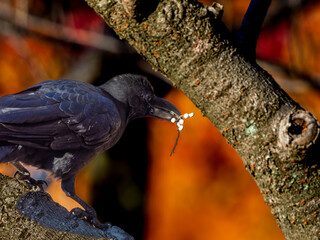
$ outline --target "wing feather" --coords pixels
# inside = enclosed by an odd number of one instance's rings
[[[80,147],[94,148],[98,144],[108,143],[118,130],[121,124],[121,118],[114,102],[102,94],[100,89],[86,83],[70,80],[56,80],[43,82],[21,92],[16,94],[5,96],[0,99],[0,141],[4,141],[25,146],[36,148],[57,150],[76,149]]]

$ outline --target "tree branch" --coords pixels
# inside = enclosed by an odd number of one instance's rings
[[[101,33],[96,32],[82,29],[76,29],[41,18],[31,15],[24,11],[18,19],[25,18],[29,21],[17,21],[17,20],[12,13],[15,9],[11,5],[4,2],[0,2],[0,26],[2,30],[1,33],[7,33],[12,26],[16,26],[22,29],[25,29],[30,32],[34,32],[48,37],[66,42],[74,43],[98,49],[102,51],[106,51],[113,54],[126,53],[131,51],[126,45],[110,36],[104,35]]]
[[[238,41],[239,47],[243,54],[246,54],[247,58],[255,61],[256,57],[256,47],[258,38],[260,31],[262,25],[267,12],[272,0],[251,0],[250,4],[244,17],[238,36]]]
[[[133,240],[132,237],[116,226],[110,226],[103,230],[95,228],[87,222],[72,216],[66,209],[53,201],[49,194],[41,191],[32,192],[30,188],[25,182],[12,178],[0,174],[0,225],[0,239],[30,239],[34,240],[41,239],[50,239],[89,240],[96,239],[119,240]]]
[[[286,238],[291,239],[318,239],[320,235],[320,198],[319,159],[315,150],[319,147],[319,123],[311,114],[304,110],[296,103],[278,86],[270,75],[249,59],[242,55],[230,39],[229,33],[221,20],[222,6],[216,3],[208,8],[195,1],[189,0],[173,0],[151,1],[158,4],[155,8],[145,10],[143,17],[138,18],[139,14],[130,14],[121,0],[85,0],[95,10],[120,37],[126,39],[152,66],[163,74],[188,96],[202,112],[204,116],[208,117],[234,147],[242,158],[247,169],[254,178],[262,193],[265,201],[269,206]],[[141,1],[135,1],[136,10],[131,8],[130,12],[136,12]],[[255,42],[254,38],[245,41]]]

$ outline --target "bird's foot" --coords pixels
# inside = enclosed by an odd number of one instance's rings
[[[34,191],[44,191],[43,185],[44,185],[48,186],[47,182],[43,180],[36,180],[32,178],[31,177],[29,172],[24,172],[16,171],[13,176],[13,177],[17,179],[22,180],[28,183],[28,184],[32,189]]]
[[[95,212],[91,212],[93,213],[84,210],[80,208],[75,208],[70,211],[70,213],[71,215],[79,219],[81,219],[89,223],[95,227],[100,229],[104,229],[109,227],[112,226],[108,223],[102,223],[97,219],[96,214]]]

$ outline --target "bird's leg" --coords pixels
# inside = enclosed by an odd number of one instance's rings
[[[38,191],[39,190],[44,191],[43,186],[43,184],[47,185],[46,181],[40,180],[36,180],[32,178],[31,177],[30,173],[26,168],[22,166],[20,162],[16,161],[11,163],[16,167],[18,171],[14,173],[14,177],[20,180],[24,180],[25,181],[31,186],[34,191]]]
[[[75,192],[75,176],[66,179],[62,179],[61,183],[61,187],[67,196],[71,198],[80,204],[85,210],[83,210],[80,208],[75,208],[70,211],[71,214],[85,220],[89,222],[96,227],[102,229],[107,227],[111,225],[107,224],[104,224],[100,223],[98,219],[97,220],[96,212],[93,207],[89,205],[78,196]]]

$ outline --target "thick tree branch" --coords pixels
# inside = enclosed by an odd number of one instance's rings
[[[49,195],[41,191],[35,192],[31,191],[30,187],[24,182],[0,174],[0,225],[0,239],[16,240],[17,239],[29,239],[36,240],[48,239],[91,240],[95,239],[116,240],[132,240],[133,238],[117,227],[111,226],[103,230],[95,228],[85,221],[71,216],[67,210],[53,201]]]
[[[315,118],[296,103],[277,85],[270,75],[249,59],[242,55],[231,41],[227,29],[221,21],[222,6],[217,3],[207,8],[192,0],[174,0],[150,1],[159,4],[154,8],[147,9],[142,16],[137,11],[140,1],[134,1],[133,6],[137,7],[128,11],[125,1],[115,0],[86,0],[119,36],[127,40],[156,69],[161,72],[189,97],[220,131],[239,153],[242,158],[247,169],[254,178],[285,236],[288,239],[320,239],[320,201],[319,156],[315,155],[319,142],[319,124]]]

